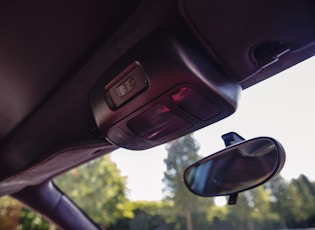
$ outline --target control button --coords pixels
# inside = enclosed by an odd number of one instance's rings
[[[132,137],[120,128],[118,127],[116,127],[114,128],[109,129],[108,134],[108,138],[114,143],[118,143],[116,144],[128,142],[130,139]]]

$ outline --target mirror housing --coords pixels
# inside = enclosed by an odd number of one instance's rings
[[[230,195],[230,203],[232,204],[236,203],[237,195],[238,193],[261,185],[277,175],[283,167],[285,160],[285,151],[281,144],[273,138],[265,137],[261,137],[248,140],[242,140],[241,137],[234,133],[231,134],[237,135],[238,143],[233,144],[225,149],[207,157],[195,163],[186,169],[184,173],[184,180],[187,187],[191,192],[197,195],[207,197]],[[226,143],[226,138],[223,137]]]

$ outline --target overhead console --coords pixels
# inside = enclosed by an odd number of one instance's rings
[[[185,43],[180,41],[173,36],[157,32],[145,38],[123,56],[100,77],[90,92],[90,102],[97,125],[108,141],[118,146],[135,150],[146,149],[172,140],[218,121],[232,114],[236,109],[241,87],[236,83],[228,78],[209,57],[194,49]]]

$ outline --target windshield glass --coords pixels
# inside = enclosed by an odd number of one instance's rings
[[[197,152],[201,158],[225,148],[221,135],[233,131],[248,139],[260,136],[270,136],[281,142],[286,151],[286,163],[280,175],[266,185],[244,193],[235,207],[223,206],[226,202],[226,198],[215,199],[215,206],[210,205],[206,212],[209,227],[221,222],[222,229],[227,229],[226,225],[232,224],[234,229],[270,229],[303,228],[315,226],[315,172],[312,157],[315,153],[313,145],[313,131],[315,127],[315,108],[312,103],[315,96],[315,92],[313,88],[315,83],[314,72],[315,57],[314,57],[292,68],[243,91],[237,111],[232,116],[194,133],[194,137],[199,148]],[[128,197],[132,200],[150,200],[159,201],[167,198],[174,201],[175,197],[170,196],[169,186],[166,182],[164,172],[169,172],[167,164],[169,145],[164,145],[145,151],[136,152],[120,149],[111,154],[111,159],[116,162],[123,175],[127,176],[127,185],[129,189]],[[185,200],[190,203],[195,201]],[[204,202],[210,199],[204,198]],[[184,219],[185,214],[181,213]],[[268,222],[270,226],[266,227]]]
[[[233,131],[248,139],[260,136],[267,136],[272,137],[281,142],[285,149],[287,158],[286,162],[281,174],[286,180],[297,178],[302,174],[315,181],[315,172],[312,157],[315,151],[313,144],[313,130],[315,130],[315,106],[313,106],[313,100],[315,97],[315,92],[314,88],[315,82],[314,74],[315,56],[298,65],[253,86],[243,91],[239,103],[237,111],[229,117],[194,133],[194,136],[200,147],[198,155],[205,157],[226,147],[220,135]],[[128,186],[130,190],[129,197],[133,200],[158,200],[163,198],[162,188],[165,186],[162,181],[163,176],[166,166],[163,161],[167,156],[165,145],[144,151],[133,151],[122,149],[117,150],[111,154],[111,158],[122,172],[122,174],[128,176]]]
[[[315,63],[314,57],[288,70],[243,91],[237,111],[231,116],[208,127],[169,143],[144,151],[133,151],[120,149],[99,159],[74,169],[55,179],[55,183],[94,220],[101,226],[107,229],[241,229],[303,229],[315,227],[315,172],[312,158],[315,153],[313,145],[313,130],[315,130],[315,109],[313,105],[315,78],[312,70]],[[221,135],[232,131],[236,132],[246,139],[262,136],[272,137],[281,142],[286,151],[286,162],[279,176],[266,184],[257,188],[240,194],[237,205],[233,206],[226,206],[226,197],[212,198],[197,197],[189,192],[183,184],[183,172],[187,166],[206,156],[225,148]],[[0,229],[11,229],[7,227],[8,213],[13,213],[15,218],[10,219],[15,221],[12,226],[19,226],[13,229],[56,229],[53,225],[49,224],[41,218],[37,217],[19,204],[8,201],[8,196],[0,199]]]

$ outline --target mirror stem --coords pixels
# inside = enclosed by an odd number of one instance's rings
[[[229,132],[231,133],[227,133],[221,136],[221,137],[223,140],[227,148],[229,146],[245,140],[245,139],[238,134],[234,132]]]
[[[231,133],[227,133],[223,135],[222,134],[222,138],[227,148],[229,146],[245,140],[243,137],[238,134],[234,132],[229,132]],[[236,205],[238,196],[238,193],[234,193],[229,196],[228,205]]]
[[[238,196],[238,193],[234,193],[229,196],[228,205],[236,205]]]

